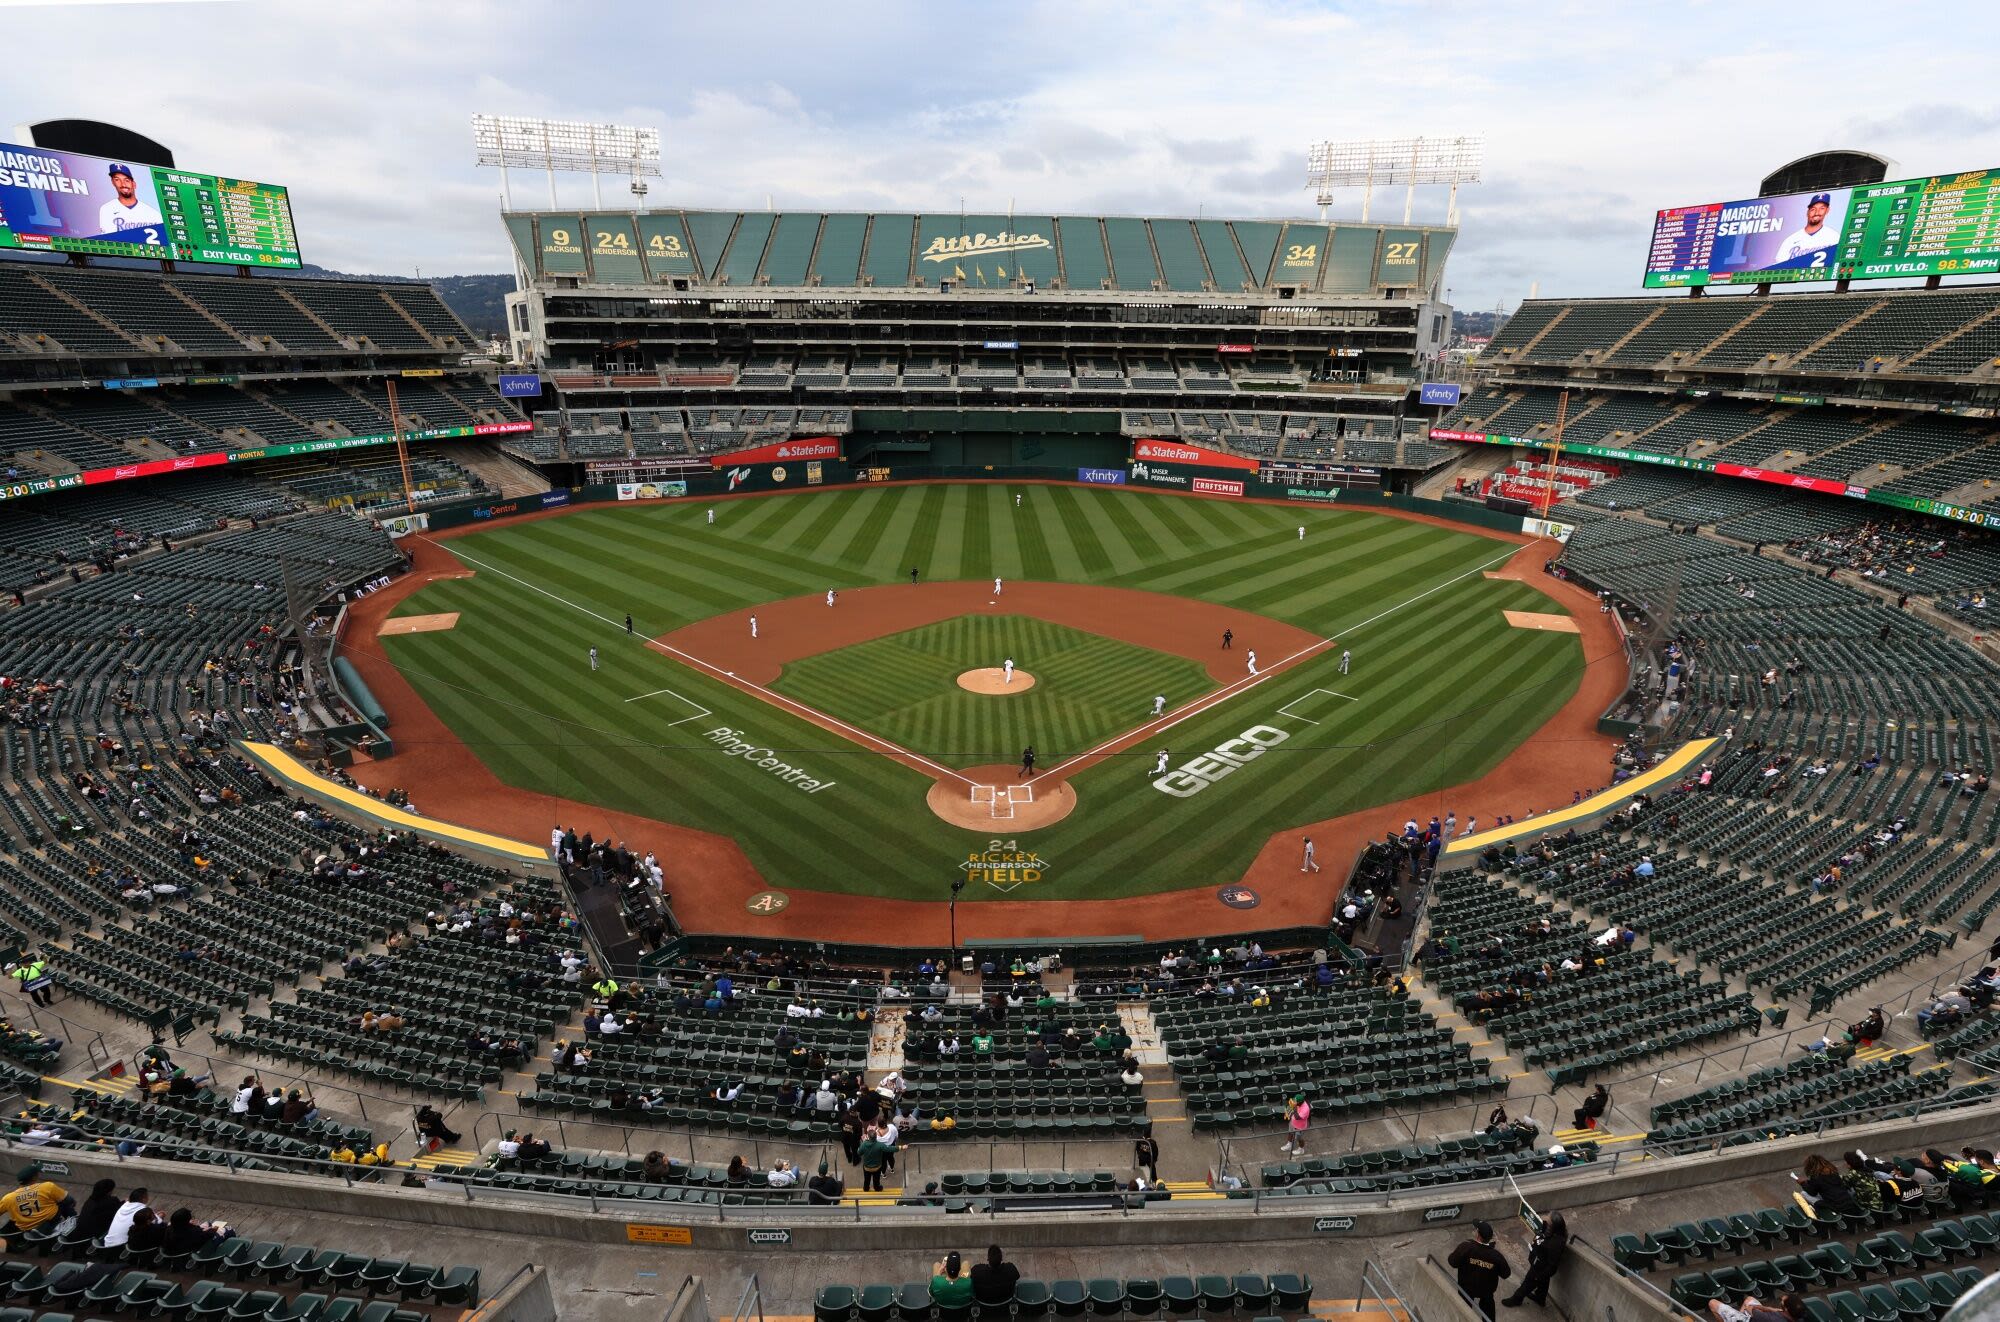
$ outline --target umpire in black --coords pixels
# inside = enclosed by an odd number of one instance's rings
[[[1455,1269],[1459,1288],[1476,1303],[1489,1321],[1495,1317],[1495,1293],[1498,1282],[1511,1276],[1511,1266],[1494,1242],[1494,1233],[1490,1224],[1482,1220],[1475,1223],[1473,1237],[1462,1242],[1452,1251],[1447,1264]]]

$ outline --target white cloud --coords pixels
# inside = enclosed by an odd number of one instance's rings
[[[1481,131],[1488,140],[1487,183],[1466,188],[1448,283],[1465,307],[1515,301],[1536,281],[1545,293],[1633,292],[1654,208],[1750,194],[1765,171],[1808,151],[1844,145],[1882,152],[1912,174],[2000,164],[2000,100],[1982,71],[2000,57],[2000,25],[1974,0],[1937,0],[1911,22],[1856,0],[1822,0],[1803,27],[1797,10],[1753,3],[1445,3],[1441,0],[1167,4],[865,0],[690,6],[603,0],[596,4],[262,0],[243,4],[8,7],[8,43],[39,58],[11,62],[8,97],[17,119],[88,113],[166,140],[186,164],[290,185],[308,258],[340,269],[431,273],[509,269],[495,176],[472,167],[467,119],[474,110],[641,123],[661,127],[667,154],[654,205],[821,207],[1047,212],[1139,209],[1158,214],[1309,215],[1303,154],[1313,139]],[[98,53],[109,37],[145,53],[139,77],[108,77]],[[516,174],[517,203],[542,205],[544,180]],[[1374,218],[1401,216],[1401,189],[1377,193]],[[1442,189],[1422,189],[1417,216],[1442,218]],[[588,180],[564,180],[563,204],[588,204]],[[625,201],[623,183],[605,182],[607,203]]]

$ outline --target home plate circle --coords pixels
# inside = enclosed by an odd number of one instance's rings
[[[954,825],[981,832],[1031,830],[1064,820],[1076,808],[1077,794],[1067,782],[1029,781],[1020,778],[1018,766],[996,765],[965,770],[963,778],[944,778],[933,783],[926,795],[927,804],[938,817]]]
[[[1010,684],[1003,666],[969,670],[960,674],[956,682],[962,689],[981,694],[1004,695],[1024,692],[1034,687],[1037,681],[1033,675],[1018,667],[1012,672]]]

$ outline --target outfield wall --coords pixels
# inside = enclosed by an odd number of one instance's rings
[[[1525,530],[1522,516],[1458,502],[1436,500],[1372,488],[1291,486],[1259,480],[1253,471],[1158,463],[1106,465],[1012,465],[912,463],[854,465],[842,460],[747,465],[646,484],[662,493],[659,499],[709,499],[730,494],[813,490],[908,481],[1032,481],[1156,490],[1221,499],[1252,499],[1299,504],[1388,510],[1434,517],[1452,523],[1518,534]],[[437,505],[427,510],[429,529],[440,530],[576,504],[618,501],[617,484],[595,484],[503,501],[468,500]]]

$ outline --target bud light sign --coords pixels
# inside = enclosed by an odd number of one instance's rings
[[[1078,468],[1077,473],[1078,482],[1093,484],[1121,485],[1126,483],[1127,475],[1123,469],[1113,468]]]
[[[499,376],[500,395],[505,398],[539,397],[542,393],[541,379],[538,374],[532,373],[513,374],[504,373]]]
[[[1461,385],[1454,383],[1446,383],[1424,382],[1420,388],[1420,404],[1424,406],[1455,407],[1461,402]]]

